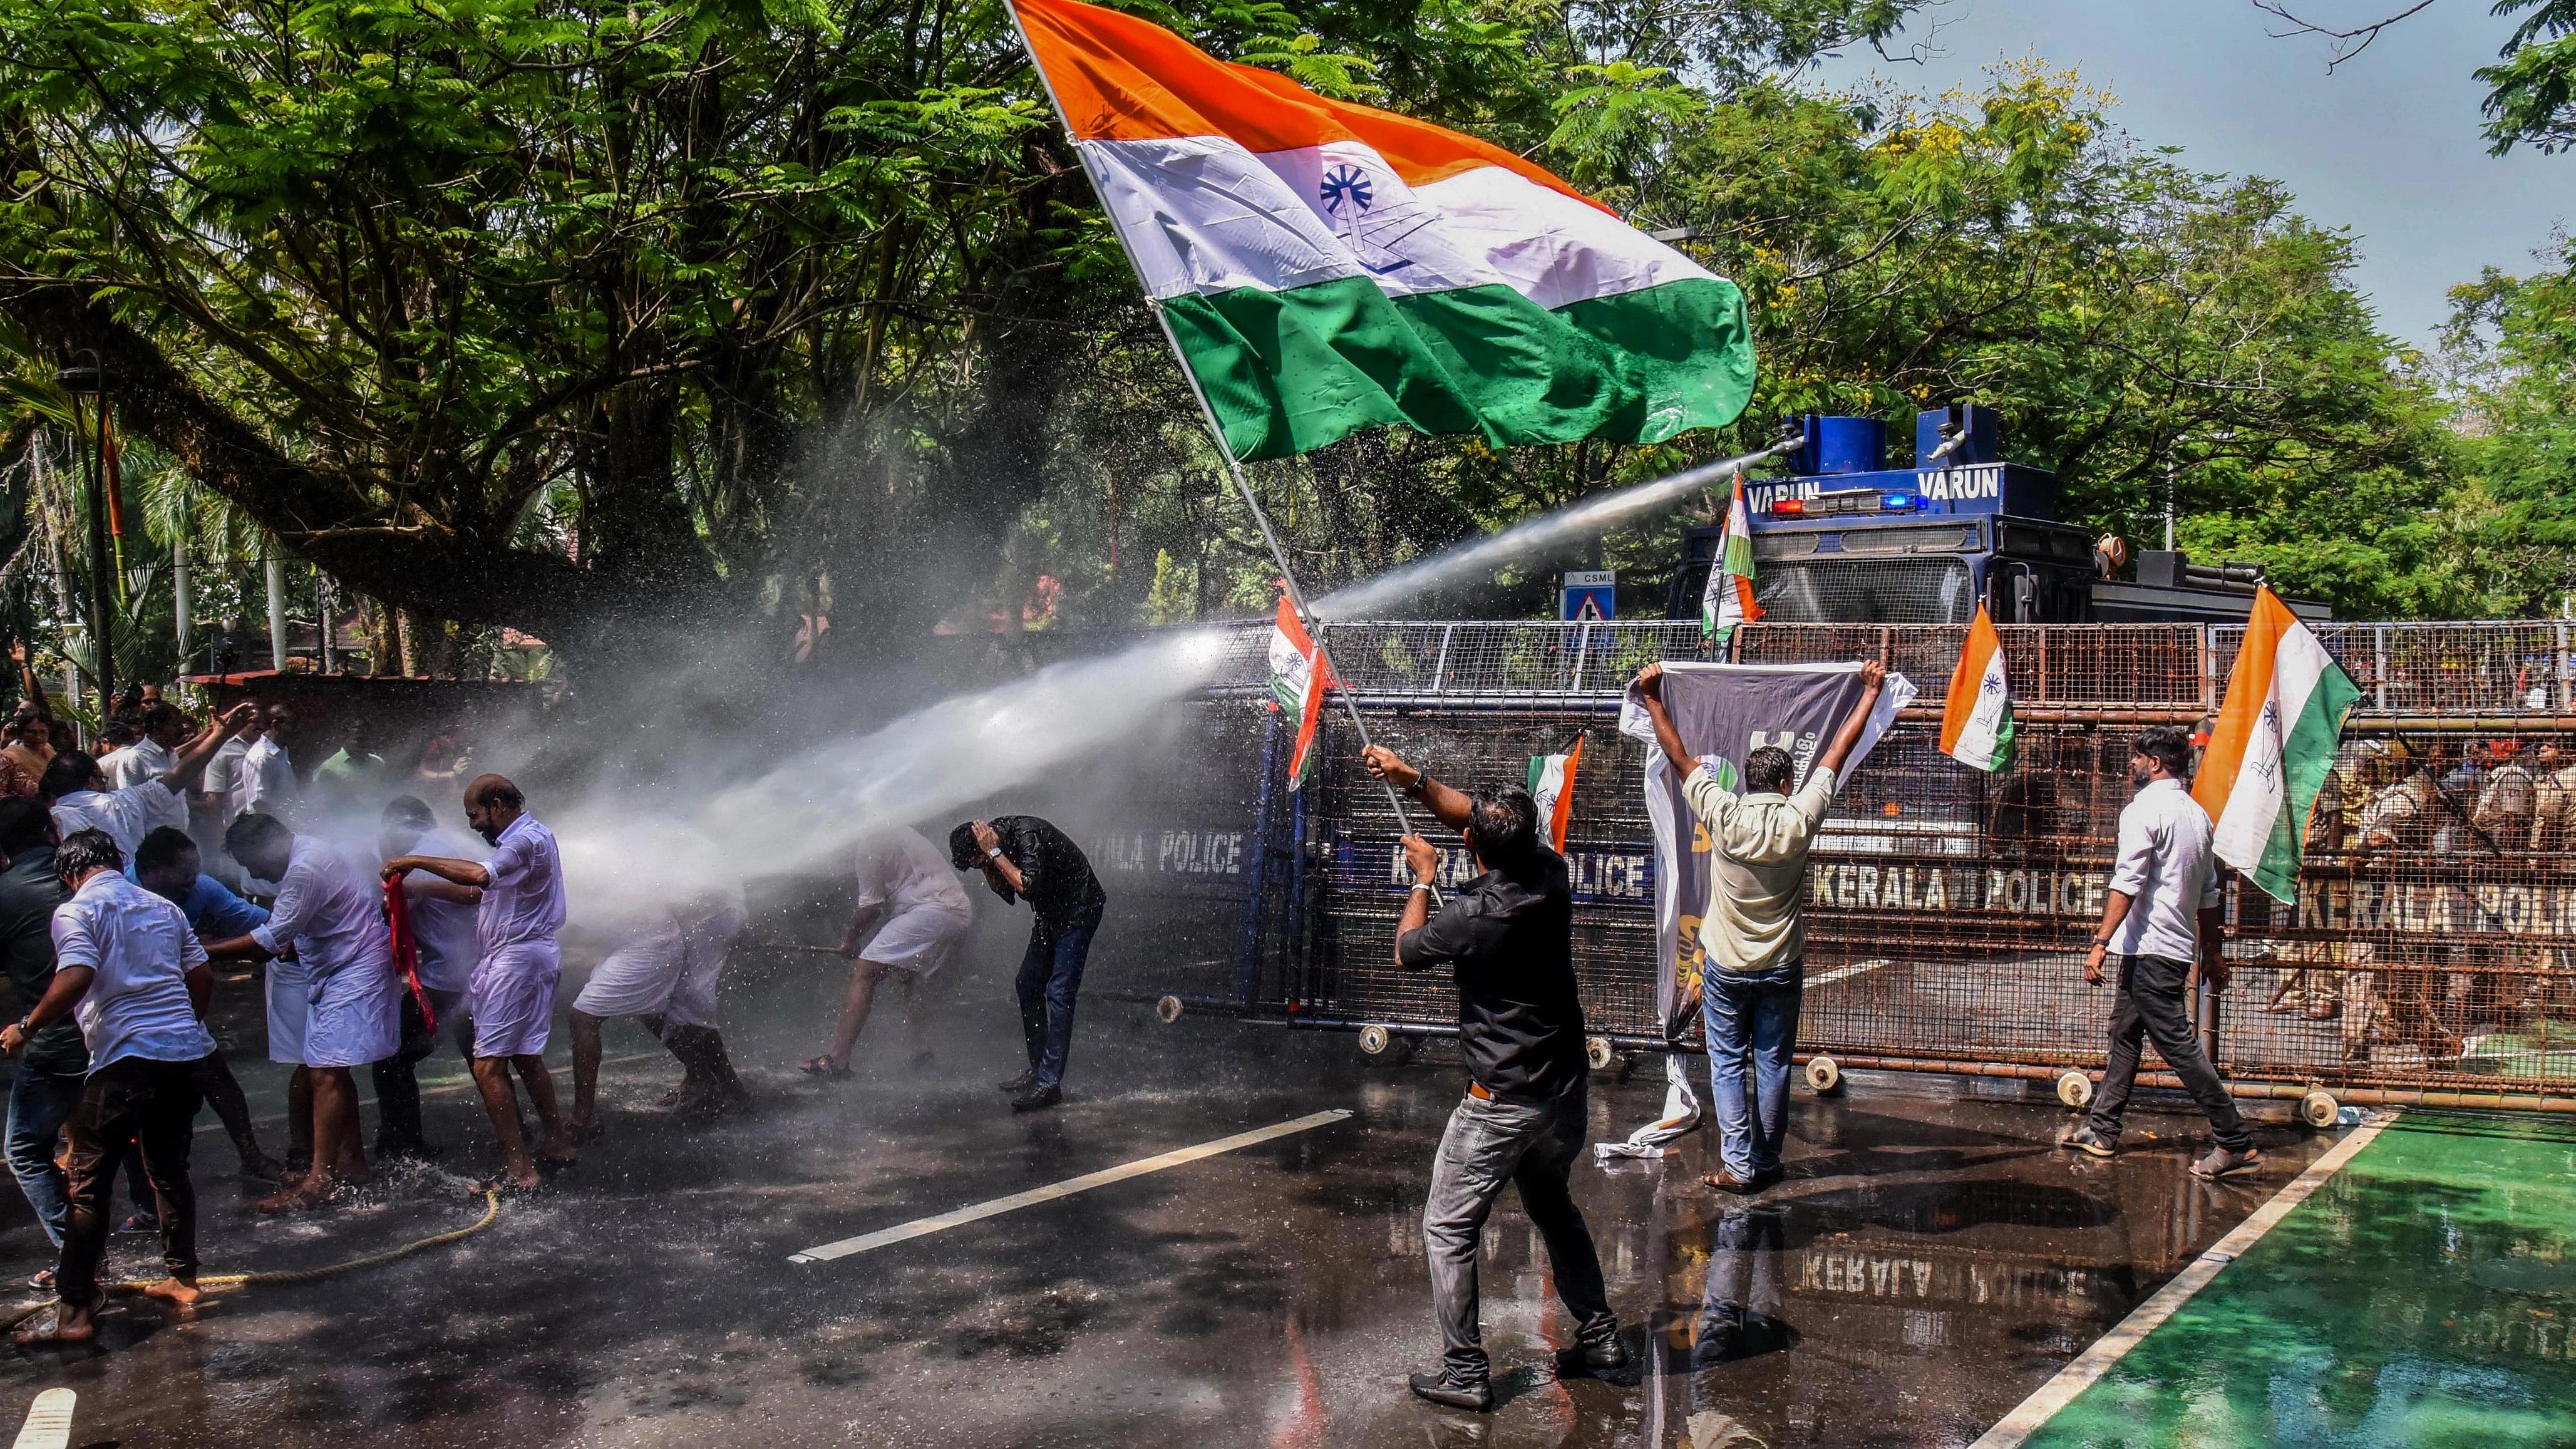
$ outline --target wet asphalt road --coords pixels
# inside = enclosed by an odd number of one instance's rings
[[[1435,1053],[1399,1068],[1362,1062],[1350,1039],[1196,1019],[1166,1029],[1137,1006],[1086,1002],[1066,1107],[1014,1118],[990,1083],[1017,1068],[1016,1020],[998,976],[957,971],[937,985],[939,1066],[907,1070],[891,1016],[872,1026],[857,1079],[828,1085],[792,1071],[821,1033],[836,983],[827,968],[729,986],[730,1038],[762,1101],[754,1115],[684,1127],[655,1103],[678,1073],[634,1027],[610,1028],[612,1134],[541,1198],[508,1204],[493,1229],[464,1243],[320,1284],[221,1293],[187,1318],[120,1299],[94,1351],[0,1352],[0,1414],[59,1384],[81,1394],[73,1444],[168,1445],[1034,1445],[1905,1445],[1966,1443],[2322,1150],[2325,1141],[2276,1123],[2261,1133],[2270,1166],[2253,1182],[2196,1185],[2182,1171],[2196,1118],[2141,1114],[2116,1165],[2077,1161],[2047,1145],[2062,1116],[2012,1083],[1866,1078],[1832,1101],[1798,1093],[1788,1183],[1750,1205],[1700,1189],[1705,1135],[1665,1163],[1578,1168],[1576,1186],[1644,1372],[1631,1384],[1554,1380],[1550,1345],[1564,1327],[1533,1231],[1507,1196],[1486,1241],[1485,1322],[1504,1404],[1480,1418],[1414,1402],[1401,1379],[1437,1360],[1417,1223],[1433,1147],[1463,1078]],[[440,1167],[390,1173],[357,1208],[273,1222],[252,1215],[219,1130],[198,1135],[207,1272],[329,1263],[472,1221],[464,1186],[491,1148],[469,1092],[429,1097]],[[1350,1120],[830,1263],[790,1264],[796,1251],[1332,1107]],[[1631,1085],[1595,1079],[1595,1137],[1619,1137],[1660,1106],[1652,1065]],[[13,1192],[0,1209],[0,1264],[21,1275],[49,1259]],[[282,1106],[278,1075],[235,1052],[257,1112]],[[140,1273],[157,1254],[149,1238],[119,1237],[116,1261]]]

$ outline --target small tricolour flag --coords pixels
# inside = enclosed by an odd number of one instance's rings
[[[1429,434],[1479,433],[1494,447],[1603,438],[1643,444],[1736,420],[1751,395],[1755,361],[1740,289],[1509,150],[1402,115],[1319,96],[1279,73],[1221,61],[1146,20],[1073,0],[1011,0],[1010,6],[1104,208],[1237,462],[1294,455],[1373,426],[1404,425]]]
[[[2317,637],[2267,588],[2259,588],[2224,700],[2198,771],[2193,794],[2214,823],[2213,847],[2218,858],[2241,872],[2277,901],[2293,901],[2310,814],[2334,763],[2344,722],[2361,695],[2358,687],[2333,660]]]
[[[1947,692],[1939,744],[1945,754],[1977,769],[1992,772],[2009,768],[2014,753],[2015,729],[2001,640],[1984,605],[1979,605]]]
[[[1311,775],[1323,697],[1330,684],[1329,666],[1318,662],[1316,647],[1291,602],[1284,596],[1279,603],[1267,654],[1274,699],[1279,709],[1300,721],[1288,774],[1290,789],[1301,787]]]
[[[1758,621],[1763,613],[1755,599],[1754,582],[1755,567],[1741,470],[1734,475],[1731,498],[1718,551],[1712,560],[1702,599],[1704,637],[1723,646],[1738,624]]]
[[[1575,780],[1584,739],[1579,735],[1568,753],[1529,757],[1528,789],[1535,801],[1552,849],[1561,853],[1564,847],[1574,793]]]

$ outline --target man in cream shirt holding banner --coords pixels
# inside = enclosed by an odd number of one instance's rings
[[[1749,1196],[1781,1180],[1791,1065],[1803,990],[1807,856],[1840,782],[1863,759],[1915,690],[1873,662],[1824,666],[1648,665],[1634,684],[1622,731],[1652,736],[1661,753],[1650,761],[1646,789],[1656,827],[1664,954],[1662,1002],[1668,1038],[1680,1040],[1694,1006],[1703,1015],[1722,1166],[1702,1180],[1719,1191]],[[1633,1144],[1697,1113],[1678,1077],[1663,1120],[1639,1133]],[[1695,941],[1683,929],[1692,905],[1700,907]]]

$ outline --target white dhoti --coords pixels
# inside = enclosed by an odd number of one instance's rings
[[[475,1031],[472,1054],[478,1058],[542,1054],[549,1039],[553,1001],[560,974],[560,956],[554,941],[516,943],[497,949],[478,963],[468,983],[468,1004]]]
[[[913,973],[917,978],[927,978],[941,966],[972,924],[971,913],[932,905],[919,905],[901,909],[887,919],[860,953],[860,959]]]
[[[403,978],[388,971],[352,967],[322,978],[312,986],[303,1062],[308,1067],[352,1067],[384,1060],[398,1053],[401,1037],[401,997],[408,988]]]
[[[268,1057],[271,1061],[296,1066],[305,1065],[307,1034],[312,1005],[312,980],[299,962],[280,958],[267,962],[264,985],[267,1020]]]
[[[599,962],[573,1002],[573,1010],[598,1019],[661,1016],[673,1025],[713,1028],[716,1024],[716,990],[723,959],[695,960],[682,947],[675,933],[659,933],[621,948]]]

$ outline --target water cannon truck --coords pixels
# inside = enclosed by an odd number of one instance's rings
[[[1966,624],[1982,601],[1996,623],[2241,623],[2264,576],[2257,565],[2196,565],[2178,550],[2141,551],[2132,579],[2121,579],[2127,545],[2060,520],[2058,476],[2051,470],[2004,460],[1998,416],[1977,403],[1957,403],[1917,414],[1912,467],[1887,467],[1888,429],[1879,418],[1810,415],[1793,421],[1789,476],[1744,483],[1755,561],[1755,594],[1768,622]],[[1694,619],[1724,531],[1721,523],[1689,531],[1668,604],[1669,618]],[[2324,621],[2331,611],[2311,601],[2285,600],[2300,617]]]

